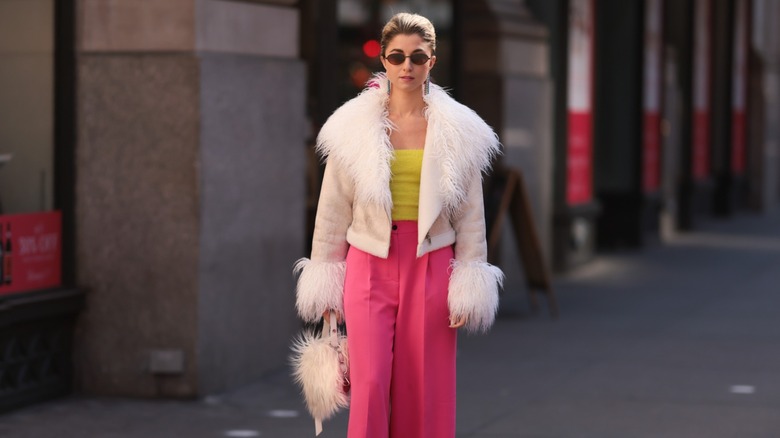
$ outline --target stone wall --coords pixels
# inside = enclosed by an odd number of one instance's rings
[[[78,389],[90,393],[141,396],[190,397],[220,391],[256,380],[265,372],[285,365],[288,340],[299,325],[294,314],[294,285],[290,267],[303,246],[304,222],[305,82],[303,65],[297,58],[297,9],[286,6],[217,0],[81,0],[78,5],[78,122],[76,207],[77,283],[87,291],[87,307],[78,324],[76,359]]]

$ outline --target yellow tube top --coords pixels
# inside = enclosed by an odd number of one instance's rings
[[[418,210],[420,179],[423,154],[423,149],[395,150],[395,158],[391,164],[391,171],[392,175],[390,183],[390,187],[393,205],[392,216],[392,220],[417,220],[418,216]]]

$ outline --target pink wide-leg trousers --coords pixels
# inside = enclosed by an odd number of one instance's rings
[[[351,246],[348,253],[344,297],[345,320],[347,325],[350,360],[351,393],[348,438],[453,438],[455,434],[456,388],[456,350],[457,330],[449,328],[447,299],[449,276],[449,264],[454,252],[449,246],[416,258],[417,236],[417,221],[395,221],[393,227],[388,259],[378,258]]]

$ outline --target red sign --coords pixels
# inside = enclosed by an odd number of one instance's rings
[[[644,73],[643,123],[642,158],[643,167],[642,178],[642,186],[645,193],[652,193],[657,191],[660,186],[661,123],[662,67],[662,16],[663,0],[647,0],[645,4],[646,9],[645,18]]]
[[[583,204],[591,201],[593,193],[592,182],[592,119],[594,19],[595,0],[571,0],[569,14],[569,40],[567,97],[568,119],[567,148],[567,175],[566,198],[569,205]]]
[[[576,113],[570,112],[568,118],[568,125],[569,133],[568,138],[567,185],[567,200],[570,205],[580,204],[589,202],[592,198],[591,128],[592,122],[590,113]]]
[[[708,178],[710,173],[710,52],[710,0],[697,0],[695,4],[694,42],[693,127],[692,155],[691,166],[694,179],[701,180]]]
[[[746,116],[744,111],[734,111],[732,115],[732,172],[736,175],[744,175],[746,158],[745,156],[746,152]]]
[[[2,249],[0,257],[0,294],[35,290],[56,287],[61,285],[61,215],[59,211],[41,213],[9,215],[0,215],[0,245]]]
[[[734,40],[732,86],[732,146],[731,169],[734,174],[739,175],[745,173],[746,161],[746,105],[747,74],[748,64],[747,60],[748,46],[748,0],[737,0],[735,5]]]
[[[702,180],[707,178],[709,174],[709,111],[694,111],[693,130],[692,170],[694,178],[698,180]]]

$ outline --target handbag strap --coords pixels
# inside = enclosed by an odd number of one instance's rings
[[[334,348],[338,348],[339,346],[338,332],[337,319],[336,312],[329,312],[329,339],[330,345]]]
[[[323,320],[323,338],[326,330],[328,333],[329,343],[331,347],[338,350],[340,346],[338,335],[337,317],[335,312],[329,312],[329,318]],[[321,418],[315,418],[315,436],[319,436],[323,429]],[[346,365],[340,361],[340,370],[346,379]]]

